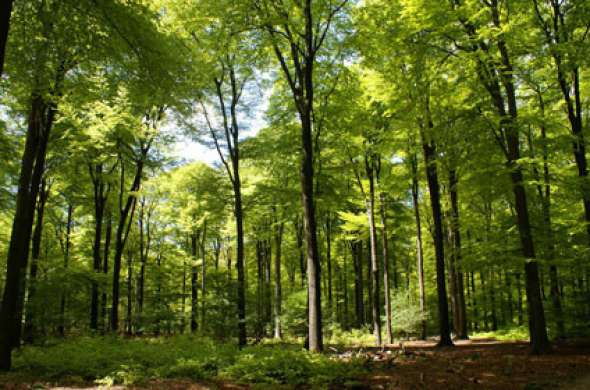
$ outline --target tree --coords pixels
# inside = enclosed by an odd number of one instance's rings
[[[8,0],[3,3],[1,10],[0,23],[0,76],[3,74],[4,60],[6,45],[8,38],[10,23],[11,14],[12,12],[13,0]]]
[[[313,135],[314,77],[314,68],[318,55],[335,19],[339,17],[348,0],[341,3],[323,2],[312,3],[312,0],[306,0],[289,4],[263,1],[254,1],[254,5],[259,14],[260,19],[292,94],[301,125],[301,191],[304,214],[304,225],[307,261],[308,299],[308,342],[310,351],[318,352],[323,349],[320,281],[321,267],[319,257],[317,239],[317,228],[314,198]],[[289,15],[301,15],[301,17],[291,19]]]

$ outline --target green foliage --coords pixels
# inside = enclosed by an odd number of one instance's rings
[[[222,375],[242,383],[285,385],[336,385],[359,376],[363,371],[360,362],[341,362],[326,356],[310,353],[297,347],[281,346],[259,346],[244,349],[237,359],[235,363],[222,371]]]
[[[528,328],[523,326],[515,327],[500,329],[496,331],[482,332],[475,332],[470,336],[474,338],[479,338],[488,339],[490,338],[498,340],[507,341],[523,341],[528,340],[529,334]]]
[[[10,376],[0,377],[0,382],[15,377],[50,381],[67,379],[106,385],[120,384],[129,385],[145,382],[157,378],[186,378],[198,381],[219,379],[252,384],[329,385],[341,384],[345,381],[356,378],[364,372],[359,361],[347,362],[336,360],[328,356],[313,354],[294,346],[281,344],[247,347],[239,351],[235,345],[216,342],[207,339],[188,336],[175,336],[170,338],[158,339],[151,338],[127,339],[115,337],[79,338],[57,343],[25,347],[16,354],[14,371]]]
[[[427,313],[421,313],[419,305],[416,299],[404,292],[399,292],[393,295],[391,302],[392,310],[392,326],[394,334],[399,336],[418,335],[421,322],[427,319]]]

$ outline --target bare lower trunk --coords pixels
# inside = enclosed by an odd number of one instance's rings
[[[38,264],[40,256],[41,243],[43,228],[45,206],[49,194],[49,190],[45,178],[43,178],[39,192],[35,226],[32,239],[31,260],[31,265],[29,275],[29,288],[24,330],[23,340],[28,343],[34,342],[33,341],[35,331],[34,327],[35,325],[33,320],[35,307],[37,275],[38,271]]]
[[[20,344],[22,315],[22,309],[24,304],[25,284],[25,278],[28,264],[29,250],[33,222],[39,188],[44,167],[48,139],[55,111],[55,107],[48,107],[40,95],[32,95],[26,139],[22,159],[16,199],[16,208],[13,220],[12,230],[7,259],[6,283],[4,289],[2,304],[0,308],[0,370],[9,370],[11,366],[11,352],[14,347]]]
[[[64,260],[63,259],[64,270],[67,270],[69,266],[71,235],[72,226],[73,210],[73,205],[69,203],[67,211],[66,230],[66,234],[64,248],[63,252]],[[60,303],[60,323],[58,327],[58,333],[61,337],[65,337],[66,319],[66,300],[68,292],[65,285],[61,292]]]
[[[10,22],[12,10],[13,0],[5,0],[2,5],[0,9],[0,73],[0,78],[3,73],[4,64],[5,60],[5,51],[8,38]]]
[[[451,221],[452,241],[451,245],[452,249],[453,282],[455,289],[455,307],[453,311],[454,317],[454,325],[457,338],[462,339],[468,339],[467,322],[464,288],[463,275],[461,267],[461,236],[459,220],[459,214],[458,193],[457,186],[458,182],[455,170],[449,170],[449,188],[451,200]]]
[[[377,236],[375,222],[375,206],[374,171],[374,162],[366,158],[366,166],[367,176],[369,180],[369,193],[366,203],[370,242],[371,276],[372,307],[373,327],[376,345],[381,347],[382,343],[380,307],[379,264],[377,258]]]
[[[275,272],[274,277],[275,281],[274,298],[274,338],[278,339],[282,338],[281,320],[282,308],[282,296],[281,273],[281,250],[283,231],[284,226],[283,222],[274,221],[276,225],[275,238],[275,265],[274,270]]]
[[[411,155],[412,181],[412,198],[416,228],[416,247],[417,267],[419,290],[419,302],[421,317],[422,315],[420,338],[424,341],[426,338],[425,300],[424,272],[423,261],[423,250],[422,241],[421,222],[418,197],[419,195],[419,187],[417,165],[417,159],[415,154]]]
[[[363,248],[361,239],[359,241],[351,243],[351,248],[353,260],[354,274],[354,288],[355,310],[356,327],[360,329],[365,322],[363,297],[364,295],[363,288],[362,255]]]
[[[389,274],[389,266],[388,262],[389,256],[387,224],[387,219],[385,209],[385,197],[382,191],[380,194],[380,213],[382,229],[381,227],[382,245],[383,266],[384,290],[384,308],[386,316],[386,331],[387,343],[392,344],[393,342],[390,295]]]
[[[439,345],[444,346],[449,346],[453,344],[450,335],[447,297],[445,275],[444,241],[442,225],[442,218],[440,200],[440,192],[436,161],[437,157],[435,143],[431,140],[427,140],[424,129],[421,129],[422,143],[424,154],[426,169],[426,173],[430,196],[434,227],[434,237],[436,264],[436,275],[438,302],[439,330],[440,338]],[[433,124],[430,118],[429,99],[427,95],[425,104],[427,115],[427,125],[429,130],[432,130]]]

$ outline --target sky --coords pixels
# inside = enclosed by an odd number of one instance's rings
[[[265,113],[268,107],[271,92],[271,88],[266,88],[261,91],[251,92],[245,95],[243,100],[246,101],[251,111],[249,115],[242,113],[238,113],[238,121],[240,125],[240,139],[248,138],[254,136],[263,128],[267,126],[265,117]],[[214,146],[205,145],[186,136],[178,135],[176,141],[172,147],[172,153],[174,158],[190,162],[202,162],[210,165],[214,165],[220,163],[219,156]],[[165,127],[172,133],[177,134],[182,133],[181,128],[182,124],[172,118]],[[214,112],[213,107],[209,107],[207,111]],[[213,125],[216,126],[216,120],[212,119]],[[198,118],[194,122],[199,122]],[[211,141],[208,137],[207,141]]]

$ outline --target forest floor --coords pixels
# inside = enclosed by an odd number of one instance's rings
[[[497,341],[493,339],[479,339],[466,341],[457,341],[454,348],[436,348],[434,342],[411,342],[405,343],[401,354],[395,359],[392,367],[382,367],[376,366],[363,382],[368,388],[389,389],[524,389],[528,390],[543,389],[590,389],[590,342],[586,341],[555,343],[550,354],[540,356],[530,355],[528,343]]]
[[[409,341],[391,346],[383,351],[374,348],[328,347],[327,353],[338,360],[363,359],[366,373],[357,378],[327,388],[372,389],[521,389],[527,390],[548,389],[590,389],[590,340],[580,340],[555,343],[550,354],[540,356],[530,355],[528,343],[511,341],[498,341],[494,339],[477,339],[465,341],[457,341],[454,348],[437,348],[434,341]],[[115,390],[130,389],[189,389],[193,390],[210,389],[274,389],[309,388],[304,385],[295,386],[271,384],[245,385],[223,380],[214,380],[204,383],[187,379],[152,379],[139,385],[109,387]],[[13,390],[30,389],[59,389],[64,390],[101,388],[89,383],[86,387],[80,383],[70,387],[56,387],[59,380],[52,384],[28,380],[4,381],[0,376],[0,388]],[[280,346],[268,346],[273,349]]]

